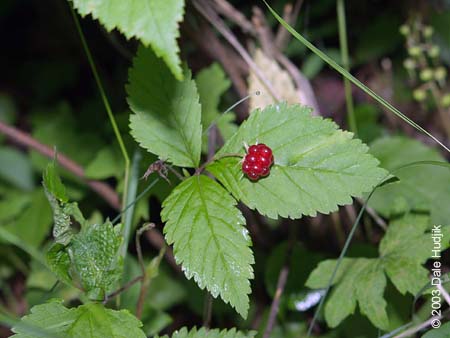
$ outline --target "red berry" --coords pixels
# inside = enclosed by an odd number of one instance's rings
[[[253,145],[249,147],[247,152],[249,153],[247,154],[257,154],[258,152],[258,145]]]
[[[272,154],[272,150],[267,146],[264,144],[259,144],[255,147],[257,147],[258,153],[259,154],[262,156],[269,158],[271,158]]]
[[[258,174],[256,175],[260,175],[263,171],[263,168],[265,168],[258,163],[256,163],[251,165],[251,170],[252,172]]]
[[[257,155],[251,154],[247,154],[245,157],[244,161],[248,162],[249,163],[257,163],[259,158]]]
[[[245,160],[242,164],[242,171],[246,174],[248,174],[251,170],[251,165],[247,162]]]
[[[267,145],[263,144],[257,144],[249,147],[246,155],[243,161],[242,166],[242,170],[244,174],[246,174],[249,179],[256,182],[259,178],[267,176],[270,174],[270,168],[274,160],[273,156],[272,151]]]
[[[255,181],[259,179],[259,175],[253,172],[249,172],[247,176],[250,178],[248,179]]]
[[[258,160],[258,162],[261,166],[265,167],[269,167],[272,163],[272,159],[270,158],[265,157],[261,156],[260,156]]]

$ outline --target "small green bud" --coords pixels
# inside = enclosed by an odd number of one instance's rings
[[[450,94],[448,94],[444,95],[441,99],[441,103],[444,108],[446,108],[450,107]]]
[[[404,24],[400,26],[399,31],[402,35],[406,36],[409,35],[410,31],[410,27],[406,24]]]
[[[447,69],[446,71],[445,67],[439,66],[441,67],[437,67],[434,71],[434,78],[438,81],[440,81],[445,80],[445,79],[447,75]]]
[[[426,98],[426,92],[422,89],[418,88],[413,91],[413,97],[415,100],[420,102],[425,100]]]
[[[405,68],[405,69],[409,70],[413,70],[416,66],[416,61],[411,58],[408,58],[404,60],[403,65]]]
[[[429,38],[433,35],[434,31],[434,28],[430,26],[425,26],[423,30],[423,35],[425,38]]]
[[[417,46],[413,46],[408,49],[408,52],[410,56],[416,57],[420,55],[422,50],[421,49],[421,48]]]
[[[440,48],[438,46],[434,45],[432,46],[431,47],[431,48],[427,50],[427,52],[430,57],[434,58],[438,57],[440,52]]]
[[[421,80],[425,82],[430,81],[433,77],[433,73],[432,69],[428,68],[424,68],[426,69],[421,70],[419,76]]]

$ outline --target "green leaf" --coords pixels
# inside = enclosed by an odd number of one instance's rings
[[[122,239],[119,233],[120,225],[115,227],[108,221],[102,224],[96,224],[84,227],[77,235],[72,238],[68,251],[70,257],[72,262],[74,272],[79,278],[84,289],[92,299],[103,299],[107,291],[111,289],[121,276],[123,266],[121,258],[118,254],[118,252]]]
[[[70,241],[72,239],[73,233],[71,226],[71,222],[70,215],[64,211],[64,203],[60,203],[54,196],[53,194],[49,192],[45,189],[46,196],[52,208],[53,212],[53,218],[54,222],[53,229],[53,235],[55,242],[67,245]]]
[[[436,329],[434,328],[430,330],[425,334],[421,337],[424,338],[449,338],[450,336],[449,331],[450,333],[450,322],[447,322],[439,328]]]
[[[46,256],[48,265],[58,278],[63,281],[69,284],[72,284],[72,280],[69,271],[71,266],[70,257],[66,250],[64,245],[59,243],[55,243],[48,251]]]
[[[331,328],[337,327],[347,316],[354,313],[356,306],[357,299],[356,286],[362,272],[371,263],[370,259],[361,258],[357,259],[353,259],[346,270],[344,270],[344,275],[340,283],[333,290],[325,306],[324,312],[327,323]]]
[[[23,190],[32,190],[34,186],[33,177],[33,173],[30,161],[28,157],[24,153],[9,147],[0,147],[0,178],[4,180],[14,186]]]
[[[221,96],[229,89],[230,83],[223,70],[216,62],[210,66],[204,69],[198,73],[195,79],[197,85],[202,111],[202,125],[206,131],[213,123],[216,124],[224,141],[226,141],[237,131],[237,125],[233,122],[235,118],[234,114],[230,112],[226,114],[221,114],[219,110],[218,111]],[[203,135],[202,146],[203,151],[207,153],[208,147],[208,135],[204,131]]]
[[[201,289],[206,287],[214,297],[220,296],[225,302],[230,303],[244,319],[248,313],[250,286],[249,279],[253,278],[253,271],[251,265],[255,262],[250,248],[251,242],[247,230],[244,226],[245,220],[239,210],[235,207],[236,201],[217,183],[207,176],[201,175],[195,175],[185,180],[173,190],[169,197],[164,201],[161,216],[166,223],[164,230],[168,244],[173,244],[175,257],[178,263],[182,263],[182,269],[188,279],[193,278]]]
[[[127,85],[128,99],[129,106],[134,113],[130,117],[131,134],[142,147],[177,166],[192,167],[197,167],[200,159],[201,147],[201,108],[195,83],[191,78],[190,72],[186,69],[184,81],[176,81],[162,62],[148,49],[140,47],[129,74],[129,85]]]
[[[386,285],[386,274],[402,295],[408,292],[415,296],[429,281],[428,272],[422,265],[433,253],[433,243],[431,239],[431,233],[425,233],[429,225],[429,217],[422,215],[415,215],[411,214],[390,223],[387,231],[380,244],[380,258],[344,258],[333,281],[334,288],[325,306],[325,319],[330,327],[336,327],[349,315],[354,313],[357,301],[363,315],[367,316],[376,327],[386,330],[390,327],[386,308],[387,304],[383,296]],[[328,283],[336,265],[337,260],[327,260],[320,263],[310,275],[306,283],[308,287],[316,289],[327,287]],[[448,247],[447,239],[449,234],[448,228],[441,228],[443,234],[441,251]]]
[[[256,332],[252,331],[247,333],[245,333],[238,331],[234,328],[227,330],[225,329],[220,331],[219,329],[206,330],[204,327],[198,330],[195,327],[189,331],[184,326],[182,329],[172,334],[171,338],[251,338],[256,336]],[[166,335],[161,337],[157,336],[154,338],[170,338]]]
[[[450,204],[450,187],[442,182],[450,182],[450,170],[444,167],[428,165],[406,167],[400,170],[396,170],[394,174],[400,179],[396,182],[376,189],[368,205],[387,218],[413,210],[422,211],[431,211],[431,223],[446,225],[450,225],[450,208],[441,206]],[[374,142],[371,147],[371,153],[380,160],[382,167],[391,170],[396,169],[409,163],[420,161],[446,161],[437,151],[426,146],[418,141],[404,137],[385,137]]]
[[[333,259],[334,260],[327,260],[320,262],[318,266],[312,271],[306,282],[306,286],[313,289],[318,289],[327,287],[329,281],[334,270],[336,266],[337,261]],[[336,283],[340,282],[345,272],[354,262],[352,258],[343,258],[331,285],[335,285]]]
[[[379,249],[381,258],[383,262],[385,271],[400,293],[404,294],[408,292],[415,296],[428,281],[428,271],[422,265],[432,254],[432,242],[429,234],[424,234],[429,224],[429,217],[422,215],[416,215],[408,214],[398,220],[391,222],[385,235],[380,243]]]
[[[178,54],[179,50],[176,40],[179,35],[179,31],[178,26],[183,17],[184,9],[184,0],[144,0],[140,1],[130,0],[124,0],[117,2],[113,2],[106,0],[72,0],[75,7],[82,16],[91,14],[94,19],[98,19],[105,27],[109,31],[117,28],[129,39],[133,37],[141,40],[146,46],[150,45],[157,55],[163,58],[167,65],[178,80],[182,80],[183,77]]]
[[[111,177],[116,177],[118,178],[122,175],[124,166],[124,162],[121,154],[116,151],[111,147],[106,147],[99,151],[95,158],[91,161],[85,169],[85,173],[86,177],[93,179],[105,179]]]
[[[78,308],[65,308],[60,301],[53,301],[48,303],[34,306],[31,310],[31,313],[22,318],[22,323],[43,329],[52,334],[64,335],[64,337],[73,338],[83,337],[86,338],[111,337],[117,338],[140,337],[145,338],[146,336],[140,328],[143,324],[126,310],[118,311],[106,308],[99,304],[91,303],[79,306]],[[16,338],[37,338],[43,336],[31,334],[21,326],[18,325],[12,329],[16,334],[11,337]]]
[[[37,248],[45,239],[47,237],[52,225],[52,213],[42,189],[38,189],[30,194],[31,200],[29,206],[23,210],[12,220],[4,227],[12,234],[20,238],[23,243]]]
[[[43,182],[46,189],[50,193],[60,201],[63,202],[68,202],[68,197],[64,186],[57,172],[55,160],[54,160],[48,164],[46,169],[43,175]]]
[[[370,260],[370,262],[361,273],[355,285],[356,289],[356,294],[359,306],[362,314],[367,316],[374,325],[375,326],[384,330],[387,330],[389,326],[389,321],[386,310],[386,306],[387,304],[383,297],[384,292],[386,285],[386,278],[383,269],[382,264],[376,260]]]
[[[329,120],[311,116],[309,108],[282,103],[277,105],[269,106],[261,111],[253,111],[248,120],[241,125],[238,131],[224,146],[215,157],[237,153],[244,155],[244,144],[266,143],[273,150],[275,162],[268,177],[254,183],[243,177],[239,157],[227,157],[217,160],[207,167],[234,196],[248,206],[271,218],[283,217],[298,218],[304,215],[315,216],[317,212],[326,213],[337,210],[338,206],[352,203],[351,196],[362,196],[364,192],[369,191],[386,176],[386,171],[378,167],[378,161],[367,153],[368,148],[357,139],[352,139],[352,134],[338,129],[336,124]]]

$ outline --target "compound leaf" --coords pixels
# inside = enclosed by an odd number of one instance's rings
[[[247,314],[249,303],[250,284],[249,279],[253,278],[253,272],[251,264],[255,262],[250,248],[251,242],[244,224],[245,220],[239,210],[235,207],[236,201],[217,183],[209,177],[202,175],[195,175],[183,181],[170,195],[163,203],[162,220],[166,222],[164,232],[168,243],[173,244],[175,257],[178,263],[182,263],[182,268],[187,278],[193,278],[201,289],[206,287],[214,297],[220,296],[225,302],[229,303],[245,318]]]

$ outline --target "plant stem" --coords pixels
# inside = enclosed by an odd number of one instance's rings
[[[73,6],[69,5],[75,24],[78,33],[84,50],[86,54],[88,61],[92,71],[99,91],[104,105],[108,115],[109,119],[117,140],[123,156],[125,163],[125,171],[124,178],[125,186],[122,198],[122,205],[125,205],[125,201],[127,201],[127,194],[129,173],[130,161],[129,156],[126,149],[121,135],[114,116],[104,89],[91,53],[83,32],[80,25],[78,18]]]
[[[345,5],[345,0],[337,0],[337,8],[338,24],[340,47],[341,55],[343,66],[346,71],[349,71],[350,67],[349,60],[349,56],[347,38],[346,22]],[[354,112],[354,108],[351,85],[350,81],[343,75],[345,93],[347,112],[347,117],[350,129],[357,136],[357,125],[355,116]]]
[[[81,166],[66,156],[58,152],[56,159],[59,164],[76,176],[80,178],[94,191],[100,196],[112,207],[117,210],[120,209],[120,204],[118,195],[112,188],[103,182],[92,180],[86,180],[84,170]],[[31,137],[30,135],[24,132],[6,124],[0,121],[0,133],[5,135],[18,144],[34,150],[49,158],[55,158],[55,150]]]

